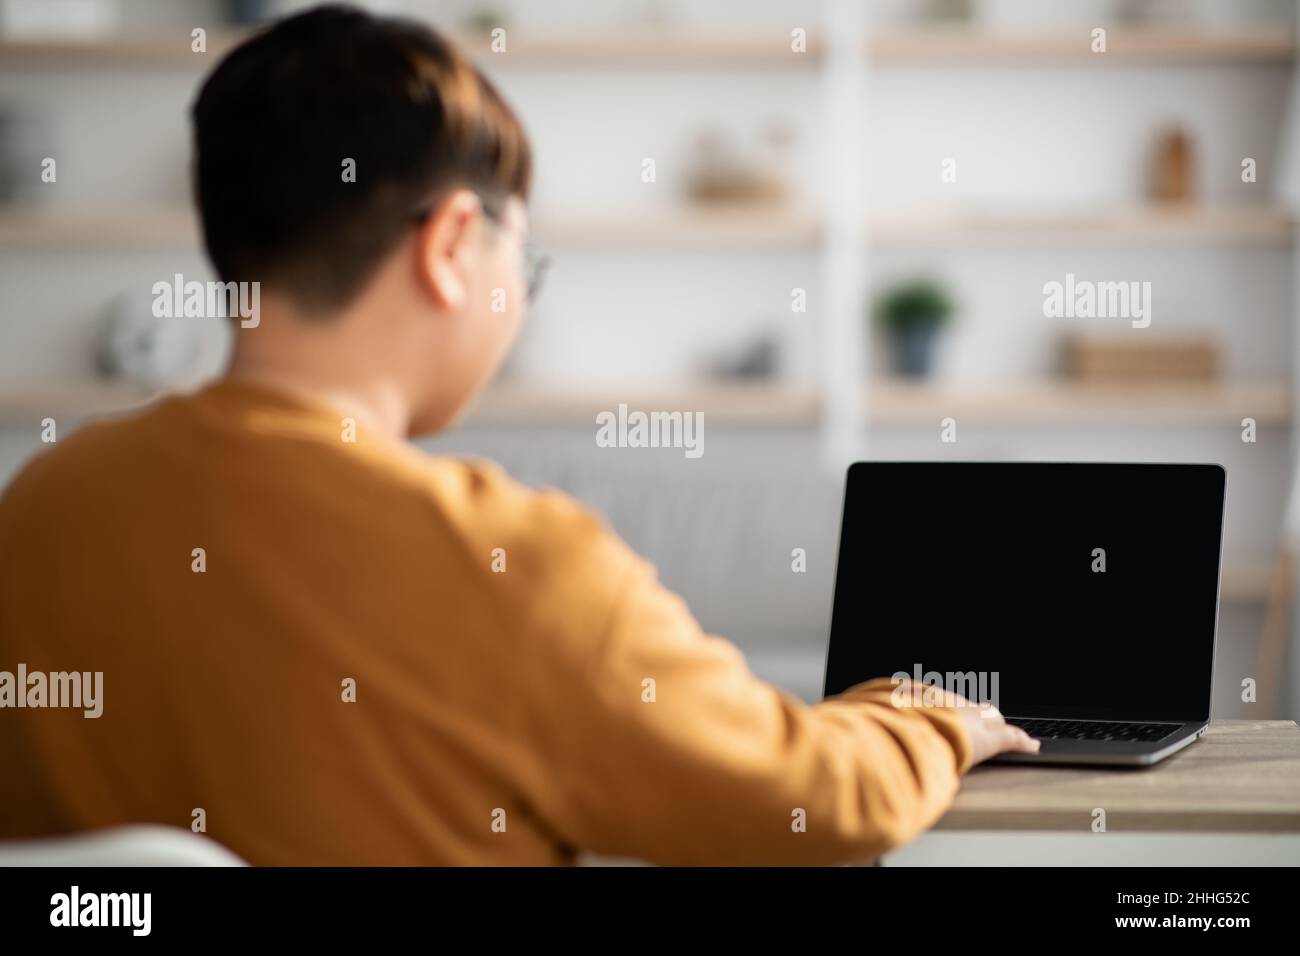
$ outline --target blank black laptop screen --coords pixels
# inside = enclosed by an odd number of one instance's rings
[[[984,672],[988,691],[996,673],[997,705],[1008,715],[1133,720],[1208,719],[1217,606],[1225,476],[1218,465],[999,463],[869,463],[851,466],[846,491],[825,687],[828,696],[875,676]]]

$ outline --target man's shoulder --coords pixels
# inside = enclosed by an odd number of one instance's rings
[[[67,522],[78,520],[71,510],[99,513],[110,504],[125,505],[151,491],[163,494],[212,486],[203,496],[210,504],[222,500],[222,493],[211,490],[228,483],[231,495],[248,494],[294,503],[277,495],[299,496],[314,503],[335,502],[387,537],[446,560],[462,560],[505,576],[493,580],[568,593],[568,584],[596,591],[626,571],[636,558],[600,516],[561,490],[532,488],[512,478],[499,464],[483,459],[433,455],[409,443],[363,438],[355,444],[340,443],[335,436],[301,431],[275,434],[274,452],[221,424],[212,429],[179,406],[166,402],[129,416],[87,424],[35,454],[0,494],[0,510],[9,521],[24,513],[28,520],[45,521],[57,510]],[[224,440],[228,432],[242,436],[235,442]]]
[[[559,489],[533,489],[512,478],[500,465],[484,460],[429,456],[413,448],[404,466],[421,485],[427,507],[425,530],[460,566],[478,569],[468,578],[484,600],[534,633],[549,635],[547,645],[556,647],[581,635],[594,638],[602,633],[630,575],[644,563],[596,513]]]
[[[137,417],[97,420],[86,424],[64,437],[58,434],[59,422],[54,423],[55,430],[22,465],[5,487],[0,488],[0,505],[33,496],[45,497],[70,484],[92,486],[102,478],[115,460],[129,458],[134,454],[138,444],[135,440],[139,433]]]
[[[500,465],[484,459],[432,456],[416,452],[422,460],[410,464],[422,474],[423,487],[441,516],[462,537],[490,555],[497,570],[549,577],[579,574],[594,568],[622,572],[633,556],[601,516],[566,493],[552,488],[534,489],[514,479]]]

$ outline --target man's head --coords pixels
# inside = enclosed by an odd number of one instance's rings
[[[418,22],[370,15],[348,7],[325,6],[279,22],[229,53],[206,80],[194,105],[195,188],[208,254],[223,281],[261,282],[264,323],[240,331],[236,358],[261,369],[280,368],[299,380],[346,378],[348,387],[375,376],[406,393],[412,433],[445,426],[491,374],[518,330],[526,297],[522,258],[532,166],[529,142],[517,118],[490,83],[446,41]]]

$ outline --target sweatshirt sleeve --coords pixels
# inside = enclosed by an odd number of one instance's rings
[[[574,679],[550,714],[550,788],[544,811],[562,838],[575,847],[611,856],[632,856],[667,865],[830,864],[865,861],[914,838],[947,810],[971,761],[970,740],[953,708],[894,703],[890,678],[877,679],[810,706],[754,677],[734,644],[703,633],[683,602],[659,584],[651,566],[636,558],[620,589],[602,639],[570,676]]]

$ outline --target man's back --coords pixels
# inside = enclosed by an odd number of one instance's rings
[[[52,709],[10,713],[0,744],[5,835],[34,834],[145,819],[185,826],[202,809],[209,834],[256,862],[555,862],[555,846],[531,828],[517,799],[530,788],[519,776],[541,772],[529,759],[527,681],[546,678],[535,642],[547,610],[528,603],[548,590],[562,602],[564,580],[541,581],[560,563],[546,548],[558,529],[566,550],[602,542],[600,528],[560,497],[527,494],[493,469],[433,458],[363,432],[349,443],[341,414],[272,392],[226,383],[192,398],[170,399],[132,419],[90,426],[35,462],[13,485],[0,508],[0,554],[8,555],[0,585],[0,643],[7,670],[103,672],[102,716]],[[513,823],[503,835],[490,826],[498,809]],[[586,582],[584,598],[600,600],[601,580]]]

